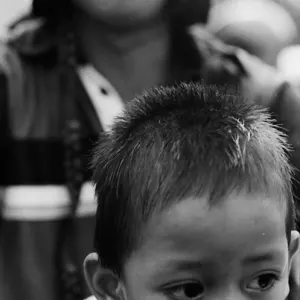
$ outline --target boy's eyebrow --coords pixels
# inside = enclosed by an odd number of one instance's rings
[[[246,257],[242,260],[242,264],[247,265],[256,264],[264,262],[273,262],[275,261],[284,263],[285,257],[284,252],[278,249],[274,250],[270,250],[269,252],[264,252]],[[205,264],[204,262],[204,265],[202,260],[202,262],[198,260],[191,260],[187,259],[181,260],[171,259],[173,260],[167,260],[165,264],[163,269],[165,270],[167,269],[171,271],[176,270],[198,270],[202,269]]]
[[[192,260],[170,260],[166,262],[165,266],[167,269],[174,270],[184,270],[188,269],[197,270],[201,269],[203,266],[203,264],[199,262],[199,260],[196,261]]]
[[[278,250],[274,250],[272,251],[263,253],[246,257],[243,261],[243,264],[248,265],[248,264],[252,264],[266,262],[281,260],[284,260],[284,256],[285,257],[283,252]]]

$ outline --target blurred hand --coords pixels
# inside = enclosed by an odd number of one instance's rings
[[[215,36],[199,26],[193,26],[190,31],[191,36],[194,41],[203,64],[200,71],[204,83],[226,85],[238,89],[243,96],[253,102],[266,107],[272,107],[275,101],[274,94],[276,90],[284,81],[281,75],[276,68],[265,63],[255,56],[250,54],[241,48],[231,46],[226,44]]]
[[[267,64],[258,58],[239,48],[227,45],[205,29],[199,26],[192,26],[190,29],[190,34],[197,48],[202,64],[199,68],[200,75],[204,83],[222,85],[230,88],[229,91],[233,90],[238,92],[244,97],[250,101],[269,109],[274,113],[278,122],[287,130],[289,142],[293,147],[293,151],[291,157],[294,166],[300,170],[300,93],[293,85],[289,84],[285,77],[274,67]],[[296,179],[300,182],[299,178]]]

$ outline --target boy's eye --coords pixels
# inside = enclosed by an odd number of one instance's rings
[[[273,286],[277,279],[278,280],[277,276],[273,274],[264,274],[255,278],[247,287],[249,289],[256,291],[266,291],[273,287]]]
[[[196,300],[200,299],[203,295],[204,291],[204,287],[202,284],[198,283],[187,283],[182,285],[174,287],[169,289],[168,293],[171,297],[172,299],[179,300]]]

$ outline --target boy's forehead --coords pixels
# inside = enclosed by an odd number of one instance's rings
[[[285,215],[279,207],[273,200],[259,195],[234,194],[214,205],[210,205],[208,198],[189,198],[176,203],[157,214],[149,221],[143,233],[143,239],[141,245],[134,252],[125,263],[124,274],[127,279],[128,286],[133,286],[132,282],[140,282],[133,287],[141,293],[144,288],[138,289],[144,284],[152,289],[170,285],[180,282],[189,282],[193,280],[204,283],[204,290],[222,286],[226,288],[235,280],[253,279],[254,274],[261,274],[263,270],[276,270],[276,274],[282,274],[287,269],[289,258],[288,246],[285,231]]]
[[[172,251],[191,256],[193,253],[200,258],[214,252],[221,254],[226,251],[232,252],[232,255],[246,255],[245,250],[254,247],[263,251],[273,248],[276,243],[280,247],[285,248],[287,244],[285,226],[285,212],[281,209],[277,199],[271,199],[261,195],[247,194],[240,193],[230,195],[225,199],[216,204],[211,205],[206,197],[185,199],[176,204],[172,205],[161,213],[157,213],[148,223],[143,233],[143,241],[141,249],[156,249],[157,253],[160,251]]]

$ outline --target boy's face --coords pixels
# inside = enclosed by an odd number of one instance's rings
[[[143,232],[143,241],[140,247],[125,264],[123,283],[124,297],[129,300],[163,300],[167,299],[176,300],[241,300],[245,299],[274,300],[285,300],[289,292],[288,280],[289,276],[290,260],[297,242],[294,238],[288,246],[285,229],[285,210],[276,203],[277,199],[269,199],[261,195],[232,194],[227,198],[210,207],[206,198],[187,199],[178,203],[161,213],[153,216]]]

